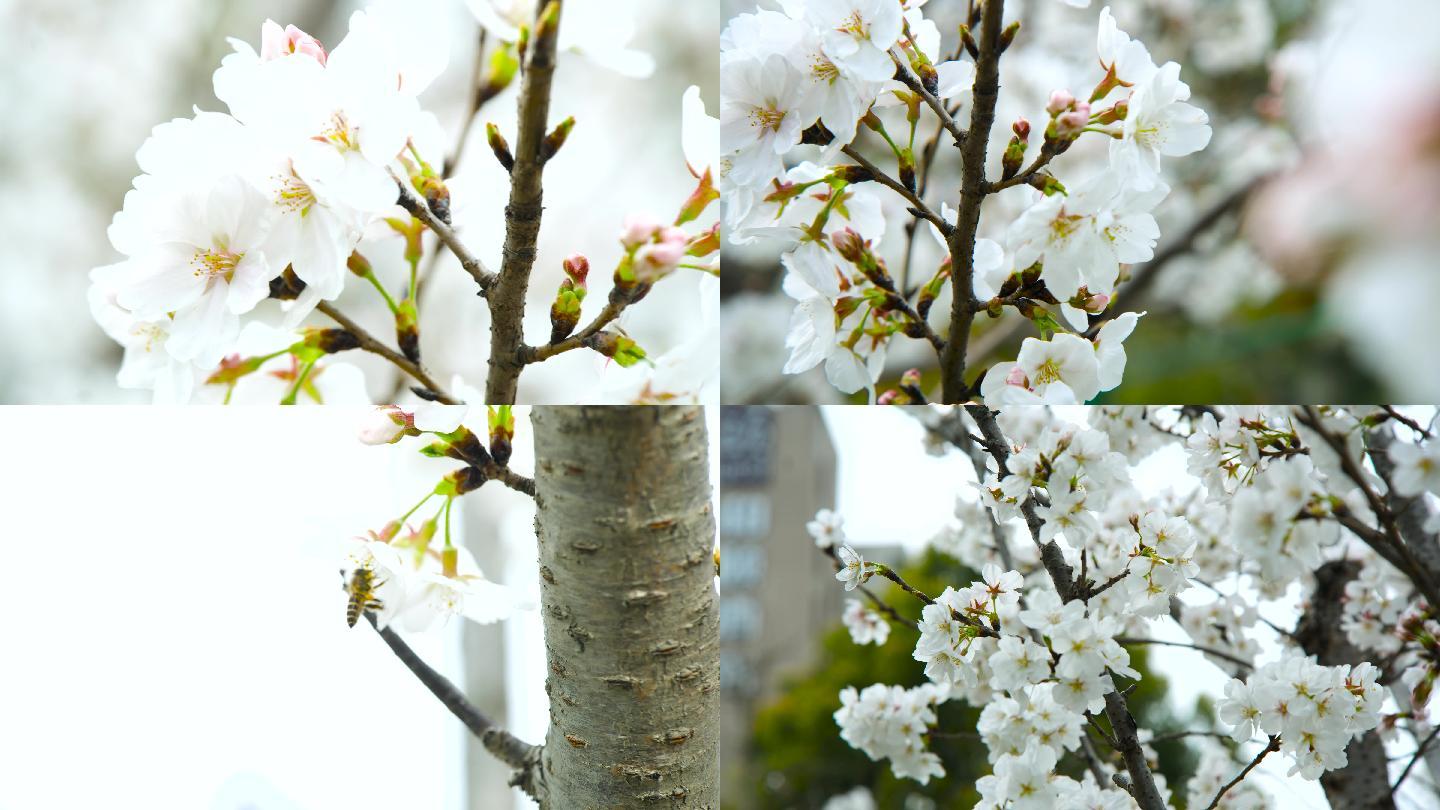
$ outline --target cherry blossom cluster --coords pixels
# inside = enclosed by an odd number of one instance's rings
[[[947,699],[946,689],[930,684],[910,688],[876,683],[859,690],[849,686],[840,693],[840,707],[833,715],[841,730],[841,737],[850,745],[864,752],[873,760],[888,759],[897,776],[914,779],[922,784],[927,783],[930,777],[944,775],[938,756],[926,749],[925,731],[936,723],[935,705]]]
[[[823,364],[829,381],[842,392],[874,391],[896,335],[926,340],[942,355],[947,344],[928,316],[963,261],[973,289],[949,291],[975,301],[972,310],[998,317],[1008,305],[1035,323],[1042,336],[1025,339],[1017,359],[989,368],[979,392],[991,406],[1031,402],[1084,402],[1120,384],[1125,364],[1124,342],[1143,313],[1110,314],[1124,266],[1149,260],[1160,232],[1152,212],[1170,192],[1161,174],[1162,158],[1188,155],[1206,147],[1210,137],[1207,115],[1191,103],[1177,63],[1155,64],[1145,46],[1118,29],[1107,7],[1100,14],[1097,38],[1098,80],[1084,98],[1056,89],[1042,111],[1044,127],[1020,117],[1003,152],[1001,179],[967,186],[963,194],[971,199],[1009,189],[1029,195],[1027,207],[1007,226],[977,236],[978,202],[950,199],[927,205],[918,180],[934,157],[917,148],[916,133],[924,110],[963,152],[964,125],[976,103],[994,108],[995,98],[976,99],[977,82],[1016,38],[1020,23],[1012,21],[994,45],[981,54],[970,29],[981,18],[980,3],[951,55],[942,46],[940,30],[918,4],[892,0],[788,0],[780,11],[760,10],[734,17],[721,36],[721,177],[728,239],[738,245],[766,238],[781,244],[785,292],[796,301],[786,341],[785,373],[799,373]],[[881,204],[882,185],[896,194],[948,257],[920,284],[909,287],[905,273],[893,273],[879,249],[890,228]],[[1066,187],[1047,167],[1085,134],[1110,138],[1107,165]],[[889,172],[862,156],[860,147],[871,140],[895,169]],[[959,210],[969,204],[974,216],[963,222]],[[1039,150],[1031,150],[1031,133],[1040,136]]]
[[[1378,726],[1385,689],[1376,682],[1381,670],[1368,663],[1330,667],[1318,665],[1312,658],[1293,655],[1257,668],[1245,681],[1233,679],[1225,686],[1225,697],[1217,704],[1221,721],[1231,727],[1231,738],[1244,743],[1260,733],[1279,738],[1279,750],[1292,758],[1291,775],[1298,773],[1305,779],[1316,779],[1325,771],[1343,767],[1347,763],[1346,748],[1350,740]]]
[[[369,445],[397,444],[407,437],[430,437],[431,441],[419,449],[424,456],[460,460],[466,465],[447,474],[403,515],[350,542],[341,570],[348,584],[356,569],[368,569],[375,585],[374,596],[380,605],[374,611],[377,626],[382,629],[394,622],[408,631],[424,631],[457,615],[484,624],[506,619],[517,610],[533,608],[531,602],[511,589],[487,579],[467,549],[453,542],[450,517],[455,499],[493,479],[523,491],[526,483],[508,469],[515,423],[510,406],[478,408],[428,404],[409,412],[394,406],[379,407],[368,414],[358,430],[358,439]],[[488,427],[488,441],[484,443],[466,423],[483,414]],[[422,512],[426,505],[439,503],[430,514]],[[414,526],[410,521],[418,515],[426,515]]]
[[[485,290],[489,271],[454,240],[444,132],[434,114],[421,108],[419,97],[447,67],[449,23],[445,3],[378,0],[350,17],[347,34],[332,50],[295,26],[265,21],[258,48],[237,38],[213,76],[214,92],[229,112],[201,111],[157,126],[135,155],[141,172],[109,229],[109,239],[124,260],[93,270],[90,303],[95,319],[126,351],[117,379],[121,387],[153,389],[156,401],[184,403],[195,397],[242,401],[369,401],[359,372],[329,357],[352,348],[381,353],[438,397],[420,362],[417,296],[424,234],[432,230]],[[644,361],[655,369],[632,393],[638,398],[674,398],[694,394],[693,347],[655,362],[619,328],[602,329],[660,280],[683,266],[718,274],[718,227],[685,231],[717,196],[711,179],[718,149],[718,122],[706,116],[695,87],[683,99],[686,158],[699,184],[671,224],[636,214],[625,219],[609,314],[575,341],[627,367]],[[480,22],[500,39],[474,89],[480,104],[505,90],[521,69],[526,45],[557,36],[559,6],[471,0]],[[648,56],[625,48],[631,26],[622,16],[580,6],[558,44],[634,76],[653,69]],[[375,288],[394,318],[398,351],[379,351],[327,307],[356,278]],[[578,254],[566,262],[567,276],[552,311],[552,333],[547,355],[566,349],[580,317],[588,263]],[[410,271],[403,290],[389,290],[364,254],[402,253]],[[575,122],[567,118],[544,137],[539,160],[548,160],[563,146]],[[515,164],[505,140],[493,123],[486,134],[496,157],[508,171]],[[339,324],[327,329],[300,326],[317,306]]]

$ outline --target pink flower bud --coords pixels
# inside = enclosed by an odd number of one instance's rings
[[[1092,296],[1083,308],[1086,311],[1093,314],[1097,314],[1103,312],[1108,305],[1110,300],[1110,296],[1105,294],[1097,294]]]
[[[839,231],[834,232],[831,236],[832,242],[841,256],[851,262],[859,262],[865,251],[865,240],[853,229],[847,227]]]
[[[661,227],[660,223],[643,215],[629,215],[624,220],[622,233],[620,239],[623,246],[631,250],[651,240]]]
[[[642,275],[649,280],[655,280],[673,271],[686,254],[689,239],[684,232],[677,227],[665,226],[654,230],[654,241],[642,245],[637,249],[634,257],[638,275]]]
[[[408,413],[393,405],[384,405],[376,408],[369,413],[361,423],[358,435],[361,442],[370,445],[392,444],[399,440],[409,428],[413,428],[413,415]]]
[[[1010,370],[1005,380],[1006,384],[1028,388],[1028,378],[1021,367],[1017,365]]]
[[[272,20],[267,20],[262,26],[262,37],[260,55],[262,61],[267,61],[295,53],[305,54],[313,58],[322,65],[326,65],[327,57],[324,47],[318,40],[292,24],[283,29]]]
[[[1053,117],[1057,116],[1075,104],[1075,97],[1066,90],[1055,90],[1052,94],[1046,108],[1047,113]]]
[[[1031,126],[1027,119],[1022,117],[1016,120],[1012,126],[1012,130],[1016,136],[1022,141],[1028,139],[1031,130]]]
[[[921,373],[918,369],[912,368],[903,373],[900,382],[901,386],[919,387],[921,383]]]
[[[563,262],[563,269],[567,276],[577,285],[583,285],[589,272],[589,261],[583,254],[575,253],[566,258]]]
[[[1090,111],[1088,104],[1082,102],[1075,105],[1073,109],[1063,113],[1056,118],[1056,131],[1058,136],[1062,138],[1070,138],[1078,136],[1089,123]]]

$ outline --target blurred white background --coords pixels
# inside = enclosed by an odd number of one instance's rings
[[[0,700],[0,810],[72,810],[87,807],[156,810],[319,810],[344,807],[491,808],[467,790],[467,771],[489,765],[467,760],[466,731],[365,625],[347,629],[339,577],[344,541],[400,515],[455,462],[420,457],[417,440],[386,447],[363,447],[353,434],[364,409],[110,408],[5,408],[13,433],[0,469],[7,524],[0,550],[7,582],[0,590],[0,612],[7,617]],[[502,624],[491,649],[461,649],[461,621],[406,638],[425,659],[456,683],[465,683],[466,665],[504,656],[503,710],[507,727],[528,742],[542,742],[548,722],[543,641],[538,614],[529,611]],[[485,574],[539,601],[531,499],[493,484],[465,497],[458,531],[478,557],[508,560]],[[534,470],[527,413],[518,412],[513,467],[528,476]],[[503,778],[479,786],[486,796],[504,795]],[[710,433],[718,436],[718,409],[709,409]],[[718,451],[711,450],[712,479],[718,480]],[[532,806],[513,790],[515,807]]]
[[[141,0],[114,5],[65,0],[40,3],[0,0],[0,47],[8,54],[0,85],[6,108],[0,134],[7,146],[0,164],[0,403],[148,402],[148,392],[122,391],[113,384],[120,351],[91,320],[85,298],[89,269],[118,259],[104,232],[137,170],[133,154],[155,125],[199,108],[224,111],[210,89],[211,74],[235,37],[256,44],[265,18],[299,25],[331,48],[341,40],[356,0]],[[718,106],[716,61],[719,9],[715,4],[630,0],[615,10],[636,15],[637,33],[630,45],[655,57],[656,73],[643,81],[623,77],[566,54],[557,70],[551,120],[574,114],[578,125],[546,175],[546,210],[526,321],[532,343],[548,335],[548,308],[562,275],[561,260],[574,251],[592,259],[590,316],[602,305],[619,251],[617,236],[626,213],[649,213],[667,222],[694,187],[680,148],[680,100],[687,85],[698,84],[712,115]],[[422,341],[427,363],[442,382],[458,371],[479,388],[488,351],[489,318],[469,279],[449,255],[422,299]],[[515,86],[483,108],[452,189],[455,223],[470,248],[491,267],[498,267],[508,183],[484,142],[483,121],[494,121],[514,143]],[[685,270],[666,280],[626,316],[625,327],[654,356],[678,344],[699,325],[698,273]],[[449,41],[450,67],[420,99],[454,138],[463,116],[479,28],[463,0],[447,0],[453,24],[436,35]],[[521,402],[593,401],[619,371],[591,352],[576,351],[527,370],[521,382]],[[351,284],[337,305],[379,336],[393,340],[388,313],[367,285]],[[354,351],[344,358],[365,368],[371,397],[389,402],[396,383],[390,367]],[[402,274],[399,242],[392,254],[369,256],[387,285],[397,290]]]

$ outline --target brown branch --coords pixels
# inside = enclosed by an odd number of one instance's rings
[[[397,657],[441,702],[460,721],[477,737],[492,755],[516,771],[509,784],[520,788],[528,795],[538,800],[543,799],[545,793],[543,768],[541,764],[542,747],[526,743],[495,724],[491,719],[470,703],[456,686],[426,663],[391,628],[380,629],[373,613],[367,613],[366,618]]]
[[[902,82],[913,92],[920,96],[935,114],[941,125],[953,138],[957,147],[963,147],[968,134],[961,129],[941,100],[927,90],[919,79],[913,75],[908,66],[892,49],[889,54],[896,67],[895,78]]]
[[[1059,153],[1056,149],[1052,147],[1052,142],[1047,141],[1043,144],[1040,152],[1030,165],[1022,169],[1014,176],[1008,179],[986,184],[986,193],[994,193],[1012,187],[1026,184]]]
[[[597,334],[606,326],[618,319],[630,302],[629,299],[612,296],[600,313],[586,326],[574,334],[558,342],[533,347],[524,345],[521,350],[521,363],[526,364],[541,362],[562,353],[583,347],[586,340]]]
[[[1440,726],[1436,726],[1425,738],[1390,789],[1392,796],[1400,787],[1416,764],[1420,760],[1427,749],[1440,733]]]
[[[446,404],[463,404],[435,380],[424,367],[411,361],[400,353],[380,341],[327,301],[320,301],[315,308],[329,317],[357,339],[360,348],[384,358],[421,384],[433,397],[434,401]]]
[[[907,187],[866,158],[850,145],[843,147],[840,151],[873,176],[874,180],[896,192],[909,203],[911,213],[934,224],[945,236],[953,230],[952,226]]]
[[[1253,669],[1253,664],[1232,654],[1216,648],[1191,642],[1180,642],[1148,638],[1121,636],[1114,639],[1117,643],[1124,645],[1158,645],[1187,648],[1226,660],[1247,670]]]
[[[1217,807],[1225,794],[1239,783],[1270,753],[1279,750],[1280,740],[1279,736],[1271,736],[1267,745],[1232,781],[1222,786],[1205,810],[1212,810]]]
[[[406,180],[399,177],[391,170],[399,188],[399,196],[398,203],[435,233],[440,240],[459,260],[463,269],[472,276],[481,289],[482,294],[488,294],[497,281],[495,274],[488,270],[480,259],[474,256],[450,227],[433,214],[427,203],[418,196]]]
[[[986,149],[994,119],[999,90],[1000,40],[1004,6],[1003,0],[988,0],[983,7],[973,100],[971,121],[966,138],[960,149],[962,162],[960,198],[956,229],[948,237],[952,268],[952,302],[950,326],[941,360],[943,403],[958,403],[969,398],[970,392],[964,379],[970,331],[974,320],[973,295],[974,256],[981,207],[985,194],[985,169]]]
[[[525,365],[520,352],[524,344],[523,326],[526,292],[535,258],[543,208],[542,174],[546,159],[541,150],[546,134],[562,5],[556,0],[538,4],[534,33],[522,60],[523,75],[517,105],[517,139],[510,179],[510,193],[505,212],[506,231],[500,275],[487,294],[491,317],[491,346],[485,396],[487,404],[515,403],[519,376]]]

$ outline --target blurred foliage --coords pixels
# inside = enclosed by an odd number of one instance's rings
[[[973,783],[990,770],[985,746],[978,739],[951,737],[931,739],[931,748],[941,756],[947,775],[926,785],[893,777],[887,760],[875,762],[841,740],[833,714],[839,706],[838,694],[846,685],[861,688],[875,682],[913,687],[926,682],[922,665],[911,657],[919,633],[914,625],[893,625],[885,646],[854,645],[842,624],[826,634],[815,668],[786,682],[781,696],[756,711],[750,766],[757,780],[738,806],[768,810],[820,808],[828,798],[862,785],[871,789],[879,808],[926,807],[970,807],[979,799]],[[1130,648],[1133,666],[1145,676],[1128,698],[1141,726],[1158,733],[1196,725],[1195,716],[1211,716],[1207,706],[1197,704],[1186,716],[1177,716],[1166,703],[1167,680],[1149,673],[1144,648]],[[945,586],[971,582],[979,576],[952,558],[932,549],[901,571],[904,578],[925,593],[939,594]],[[1197,766],[1198,756],[1180,739],[1156,745],[1162,771],[1172,788],[1182,787]],[[973,733],[980,711],[956,699],[937,707],[940,731]],[[904,615],[918,617],[917,603],[893,585],[873,579],[873,591]],[[1062,760],[1061,771],[1079,778],[1084,765],[1076,754]]]

